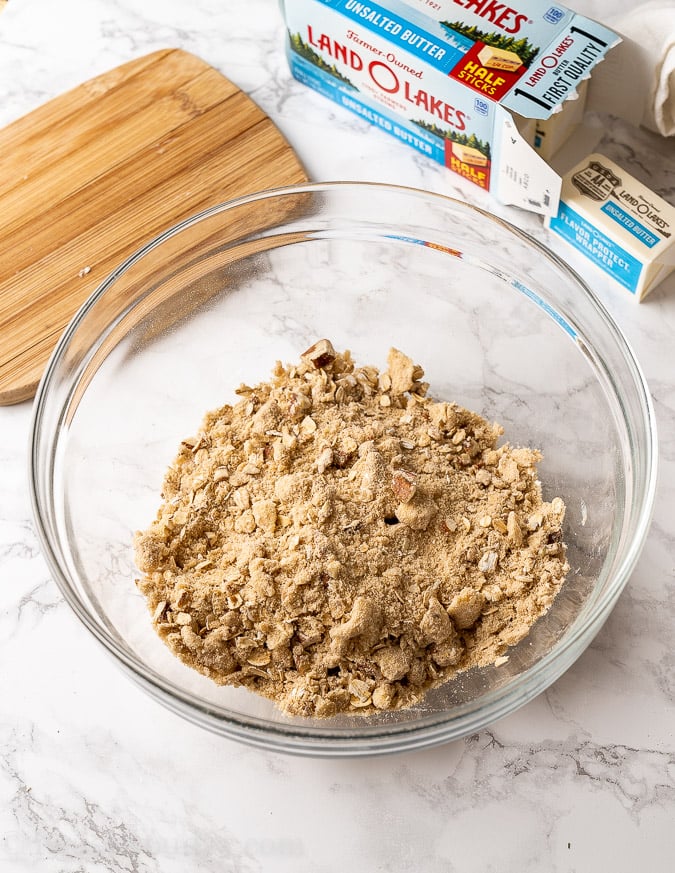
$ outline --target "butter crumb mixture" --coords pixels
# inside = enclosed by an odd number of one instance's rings
[[[181,660],[219,684],[242,685],[274,701],[286,714],[317,717],[400,709],[419,702],[429,690],[469,667],[505,663],[507,649],[519,641],[551,604],[568,570],[562,538],[563,500],[543,501],[537,476],[538,450],[496,444],[503,428],[451,402],[436,402],[428,396],[423,369],[396,348],[389,352],[387,370],[355,365],[348,350],[338,354],[328,340],[319,340],[292,366],[276,363],[270,382],[237,388],[238,402],[208,413],[198,434],[183,443],[164,480],[162,503],[155,521],[135,538],[136,562],[144,576],[136,582],[148,601],[156,631]]]

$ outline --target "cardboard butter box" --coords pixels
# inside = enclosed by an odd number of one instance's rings
[[[561,142],[573,127],[562,119],[566,113],[574,120],[584,104],[575,99],[580,85],[620,38],[604,26],[563,7],[538,0],[515,0],[517,7],[492,0],[387,0],[381,3],[352,0],[280,0],[288,33],[287,56],[295,78],[496,196],[500,201],[546,215],[557,214],[562,177],[548,164],[552,142]]]

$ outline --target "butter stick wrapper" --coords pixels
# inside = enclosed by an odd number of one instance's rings
[[[640,301],[675,269],[675,208],[602,154],[588,156],[564,177],[558,214],[545,220],[549,229],[582,253]]]

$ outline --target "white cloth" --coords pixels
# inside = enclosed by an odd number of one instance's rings
[[[640,122],[643,126],[664,136],[675,136],[675,0],[653,0],[647,3],[639,5],[616,20],[608,21],[608,26],[617,31],[625,40],[620,52],[625,71],[640,82],[643,89],[643,107]]]

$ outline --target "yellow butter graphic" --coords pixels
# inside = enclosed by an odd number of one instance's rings
[[[514,52],[500,49],[487,45],[485,45],[478,54],[478,59],[484,67],[509,71],[515,71],[519,69],[522,64],[521,58]]]
[[[487,157],[477,149],[469,146],[453,143],[452,146],[452,154],[464,163],[476,166],[485,167],[488,163]]]

